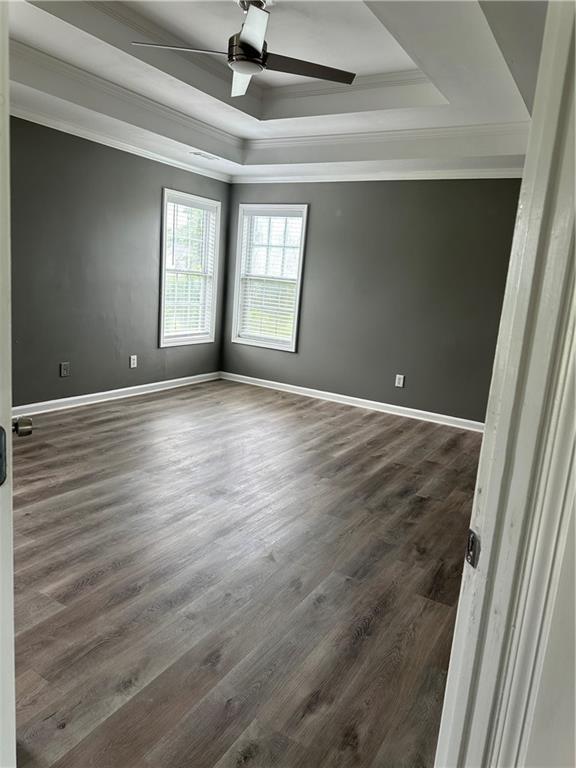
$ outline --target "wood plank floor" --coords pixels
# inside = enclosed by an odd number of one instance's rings
[[[15,537],[17,630],[18,764],[20,768],[393,768],[432,766],[444,688],[480,442],[476,433],[228,382],[213,383],[38,416],[33,437],[15,439]]]

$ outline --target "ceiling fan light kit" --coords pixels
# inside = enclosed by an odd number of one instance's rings
[[[195,53],[206,53],[227,56],[228,64],[233,72],[232,97],[245,95],[252,77],[267,69],[273,71],[281,72],[347,84],[351,84],[355,77],[354,73],[302,60],[268,52],[265,37],[270,13],[265,10],[266,0],[238,0],[238,4],[246,13],[245,21],[240,32],[230,37],[227,52],[192,48],[184,46],[139,42],[133,42],[133,45]]]
[[[257,74],[265,69],[265,59],[267,55],[266,46],[265,42],[260,54],[255,50],[243,45],[240,39],[240,32],[229,38],[228,53],[228,63],[233,72],[239,72],[243,74]]]

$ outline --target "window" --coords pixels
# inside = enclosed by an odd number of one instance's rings
[[[171,190],[165,189],[163,204],[163,231],[160,347],[214,342],[220,221],[220,203]]]
[[[233,327],[232,341],[295,352],[306,220],[307,205],[240,205]]]

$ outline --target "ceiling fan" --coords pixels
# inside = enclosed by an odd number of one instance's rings
[[[247,15],[240,32],[230,37],[227,52],[193,48],[183,46],[133,41],[133,45],[186,52],[214,54],[227,56],[228,64],[233,71],[232,97],[245,95],[252,76],[266,70],[281,72],[348,84],[352,83],[355,77],[354,73],[306,61],[277,54],[268,51],[265,39],[269,16],[269,12],[265,10],[266,0],[239,0],[240,5]]]

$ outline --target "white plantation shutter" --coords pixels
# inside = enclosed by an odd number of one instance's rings
[[[233,341],[293,351],[295,349],[307,206],[260,206],[242,205],[240,209],[238,251],[239,257],[237,266]]]
[[[163,270],[161,328],[161,346],[168,346],[213,341],[214,334],[220,203],[165,189],[164,197]]]

